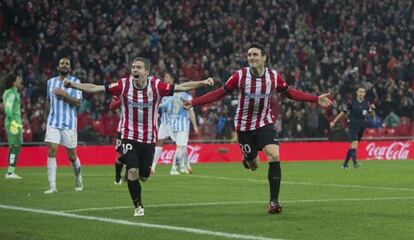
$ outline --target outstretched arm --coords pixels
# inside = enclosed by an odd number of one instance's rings
[[[95,93],[104,92],[105,90],[105,86],[101,85],[97,85],[89,83],[75,83],[71,82],[68,80],[64,80],[64,86],[68,88],[72,88],[80,90],[84,92],[91,93]]]
[[[312,95],[296,89],[292,88],[288,88],[284,93],[289,99],[297,100],[300,101],[313,102],[317,103],[316,102],[321,106],[324,107],[326,107],[332,104],[332,102],[329,98],[330,94],[329,92],[321,95],[319,96]]]
[[[345,113],[342,111],[341,111],[330,124],[330,128],[333,128],[338,120],[343,116],[344,116]]]
[[[184,83],[176,85],[175,86],[174,91],[186,91],[191,90],[202,87],[207,86],[212,86],[214,85],[214,81],[211,77],[201,81],[191,81]]]
[[[223,88],[219,88],[204,95],[200,97],[196,98],[195,98],[191,101],[183,100],[183,106],[185,109],[189,109],[194,106],[203,105],[209,103],[211,103],[217,101],[223,97],[227,94],[225,90]]]

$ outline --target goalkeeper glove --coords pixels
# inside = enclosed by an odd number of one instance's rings
[[[18,134],[19,130],[19,128],[22,128],[22,125],[13,120],[10,125],[10,133],[14,135]]]

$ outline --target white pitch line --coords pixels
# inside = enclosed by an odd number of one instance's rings
[[[167,230],[182,232],[204,235],[236,239],[241,239],[264,240],[280,240],[282,239],[277,239],[258,236],[250,235],[246,235],[230,233],[200,229],[195,228],[172,226],[174,225],[166,225],[146,223],[129,221],[117,219],[80,215],[55,211],[39,209],[25,208],[16,206],[4,205],[0,204],[0,208],[10,210],[22,211],[27,212],[50,215],[71,218],[86,220],[102,222],[114,224],[134,226]]]
[[[409,200],[414,199],[414,195],[413,197],[396,197],[374,198],[356,198],[334,199],[315,199],[293,200],[285,200],[281,203],[303,203],[326,202],[349,201],[372,201],[395,200]],[[264,203],[268,203],[265,201],[235,201],[231,202],[216,202],[194,203],[186,203],[168,204],[146,205],[145,208],[174,207],[186,207],[199,206],[222,205],[228,205],[245,204]],[[112,207],[90,208],[84,208],[80,209],[68,210],[60,211],[65,213],[74,212],[93,211],[108,210],[123,209],[132,208],[132,206],[120,206],[116,207]]]
[[[401,188],[387,187],[375,186],[357,185],[335,184],[314,183],[300,182],[282,181],[281,184],[303,185],[316,186],[338,187],[341,188],[356,188],[369,189],[384,190],[405,191],[414,191],[414,188]],[[233,181],[239,181],[258,182],[262,183],[266,182],[267,184],[267,180],[252,179],[240,178],[232,178],[216,176],[200,175],[191,175],[190,177],[204,178],[215,179],[219,179]]]

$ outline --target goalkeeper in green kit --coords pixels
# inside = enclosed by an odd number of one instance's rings
[[[22,82],[22,78],[16,74],[9,74],[6,78],[4,91],[3,96],[4,110],[6,115],[5,122],[5,126],[7,137],[9,149],[9,153],[8,157],[9,165],[7,173],[5,176],[6,179],[21,179],[21,177],[14,173],[15,169],[22,143],[22,127],[20,103],[20,96],[18,91],[20,90]]]

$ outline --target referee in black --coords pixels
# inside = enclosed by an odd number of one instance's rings
[[[365,101],[366,89],[362,86],[358,86],[356,90],[356,96],[345,105],[343,106],[342,110],[330,124],[331,129],[341,117],[348,113],[349,123],[348,140],[350,143],[350,147],[346,155],[346,157],[342,167],[344,169],[348,169],[348,163],[351,158],[353,162],[354,168],[358,168],[360,165],[357,159],[356,149],[363,135],[367,122],[367,118],[368,114],[374,115],[375,105],[373,104],[370,105],[366,99]]]

